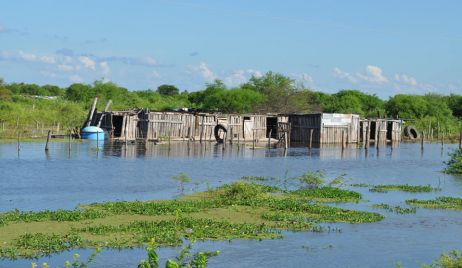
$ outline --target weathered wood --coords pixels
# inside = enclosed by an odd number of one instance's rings
[[[93,117],[96,107],[98,99],[98,97],[95,97],[92,104],[87,120],[86,125],[87,127],[90,126],[92,121]],[[58,131],[59,133],[59,130]]]
[[[310,129],[310,133],[309,146],[310,151],[312,148],[313,135],[314,129]]]
[[[462,149],[462,132],[460,132],[459,141],[459,149]]]
[[[48,151],[49,149],[49,142],[51,138],[51,130],[48,130],[48,133],[45,147],[45,151]]]

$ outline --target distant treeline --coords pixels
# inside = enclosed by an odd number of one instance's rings
[[[461,126],[458,118],[462,118],[462,96],[454,94],[448,96],[432,93],[421,95],[398,94],[386,100],[382,100],[375,95],[366,94],[358,90],[342,90],[334,94],[319,92],[306,88],[288,77],[278,73],[269,72],[261,77],[253,77],[247,82],[237,87],[229,88],[222,82],[217,79],[214,83],[206,84],[204,90],[189,92],[180,90],[173,85],[161,85],[155,90],[151,89],[136,91],[131,91],[112,82],[105,83],[99,80],[91,84],[75,83],[66,88],[50,85],[39,86],[35,84],[17,83],[11,83],[7,84],[0,80],[0,121],[13,122],[19,116],[23,122],[53,122],[58,121],[65,125],[74,126],[78,125],[82,122],[93,98],[97,95],[100,100],[98,109],[103,109],[106,100],[112,99],[113,103],[112,109],[119,109],[139,107],[160,111],[182,108],[191,108],[201,111],[231,113],[299,113],[322,112],[355,113],[359,114],[363,117],[388,117],[408,119],[413,119],[416,125],[422,129],[432,122],[433,126],[440,123],[441,129],[446,128],[450,131],[459,130]]]

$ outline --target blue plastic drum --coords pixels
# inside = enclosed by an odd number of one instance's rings
[[[95,140],[101,141],[105,139],[105,134],[103,129],[93,126],[88,126],[90,127],[86,127],[81,130],[82,135],[82,139]]]

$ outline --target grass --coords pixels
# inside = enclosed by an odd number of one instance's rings
[[[417,206],[434,209],[445,209],[458,210],[462,210],[462,198],[450,197],[439,197],[433,200],[418,200],[416,199],[406,200],[406,203],[410,205]]]
[[[178,200],[169,200],[95,203],[83,206],[74,210],[65,210],[34,212],[12,211],[0,214],[0,258],[8,258],[37,257],[67,250],[72,248],[105,247],[122,248],[144,246],[154,237],[158,246],[180,245],[183,239],[194,240],[266,239],[281,238],[281,230],[298,231],[323,231],[319,226],[319,222],[367,223],[382,220],[383,216],[377,213],[366,212],[344,209],[329,206],[316,201],[342,202],[359,201],[362,196],[358,193],[331,187],[287,191],[271,186],[250,183],[236,182],[211,190],[184,196]]]
[[[381,204],[375,204],[371,206],[374,208],[383,209],[389,211],[389,212],[393,212],[399,214],[405,214],[416,213],[416,208],[407,208],[399,206],[391,206],[387,204],[383,204],[383,203]]]
[[[403,185],[377,185],[373,186],[370,190],[372,192],[386,192],[392,190],[396,191],[400,191],[416,193],[427,192],[437,191],[440,189],[438,188],[434,188],[429,185],[423,185],[425,186],[419,185],[410,185],[407,184]]]

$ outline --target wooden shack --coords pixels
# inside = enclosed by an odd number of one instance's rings
[[[92,125],[101,120],[100,127],[108,133],[108,137],[117,140],[125,140],[129,141],[140,140],[148,141],[171,140],[212,141],[225,139],[228,141],[258,141],[267,138],[267,116],[250,114],[246,115],[228,114],[192,113],[174,112],[152,112],[147,109],[136,109],[132,110],[128,110],[97,113],[92,121]]]
[[[300,114],[289,115],[288,117],[290,125],[290,141],[293,143],[306,144],[310,143],[317,144],[333,144],[345,142],[346,143],[358,143],[359,126],[360,127],[359,115],[353,114],[323,113],[314,113],[312,114]]]
[[[392,119],[376,118],[374,119],[367,119],[361,120],[360,125],[360,141],[365,143],[370,141],[377,142],[401,142],[402,127],[403,121],[398,119]]]

